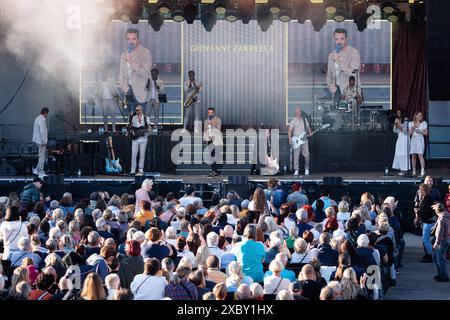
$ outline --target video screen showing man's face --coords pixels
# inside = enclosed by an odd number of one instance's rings
[[[334,40],[336,45],[338,45],[342,47],[346,46],[347,42],[347,37],[345,33],[335,33],[334,36]]]
[[[138,46],[139,42],[138,34],[136,33],[127,33],[126,36],[127,42],[130,47],[130,45],[134,48],[136,48]]]

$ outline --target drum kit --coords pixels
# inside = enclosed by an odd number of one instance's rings
[[[315,127],[325,125],[329,125],[329,130],[334,131],[340,131],[357,130],[361,129],[360,118],[360,108],[356,106],[356,103],[341,101],[337,103],[333,103],[333,101],[328,98],[317,98],[314,106],[313,115],[313,122]]]

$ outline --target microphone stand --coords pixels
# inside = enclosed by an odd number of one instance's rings
[[[71,122],[67,120],[63,117],[58,115],[55,115],[56,118],[66,123],[67,124],[69,124],[74,130],[75,133],[77,129],[75,125]]]

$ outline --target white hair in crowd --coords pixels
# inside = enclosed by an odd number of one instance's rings
[[[94,221],[95,221],[102,217],[103,214],[101,210],[100,209],[96,209],[94,210],[93,210],[92,214]]]
[[[136,231],[133,235],[133,240],[138,241],[136,242],[143,243],[141,242],[145,241],[145,234],[141,231]]]
[[[226,237],[231,237],[233,236],[234,230],[232,226],[230,225],[226,225],[224,228],[224,233]]]
[[[119,289],[120,285],[120,279],[118,275],[113,273],[106,276],[105,280],[105,284],[108,290],[109,289]]]
[[[60,208],[55,209],[52,213],[52,220],[55,221],[62,219],[63,219],[64,215],[64,213],[62,209]]]
[[[217,246],[218,244],[218,237],[217,233],[213,232],[209,232],[207,236],[207,242],[208,246]]]
[[[54,227],[50,229],[49,234],[49,239],[56,239],[58,240],[61,236],[62,234],[60,228],[56,227]]]
[[[266,223],[268,228],[267,231],[269,233],[276,231],[279,229],[277,224],[272,216],[267,216],[266,218],[265,216],[264,222]]]
[[[294,300],[294,298],[292,294],[287,290],[283,290],[279,291],[276,297],[276,300]]]
[[[306,221],[308,217],[308,214],[306,210],[302,208],[301,208],[296,211],[296,216],[299,221]]]
[[[31,249],[31,243],[29,238],[27,237],[21,237],[18,242],[18,246],[21,251],[30,251]]]
[[[145,179],[142,183],[142,187],[143,189],[147,189],[148,186],[153,186],[153,180],[151,179]]]
[[[97,219],[95,223],[96,225],[97,230],[101,231],[105,231],[107,224],[106,225],[106,220],[104,218],[100,218],[98,219]]]
[[[126,237],[127,241],[134,240],[133,238],[134,234],[138,231],[136,228],[130,228],[127,232]]]
[[[252,297],[253,299],[260,298],[264,297],[264,290],[262,286],[259,283],[255,282],[250,285],[250,289],[252,293]]]
[[[367,248],[369,245],[369,238],[364,234],[360,234],[357,239],[357,243],[358,247],[365,248]]]
[[[166,239],[176,239],[177,237],[177,233],[175,228],[171,226],[169,226],[166,230],[165,235]]]

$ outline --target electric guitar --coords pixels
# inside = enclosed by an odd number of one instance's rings
[[[313,132],[308,136],[306,132],[303,132],[301,135],[292,137],[292,149],[295,150],[299,148],[308,141],[308,137],[312,136],[314,134],[319,131],[326,129],[331,126],[329,125],[331,124],[324,124],[326,125],[322,125],[320,129],[316,130]]]
[[[105,141],[108,152],[108,156],[105,159],[106,163],[106,167],[105,169],[106,173],[121,173],[122,171],[122,167],[120,164],[120,159],[118,158],[116,159],[111,136],[108,136]]]
[[[265,166],[261,168],[261,175],[275,175],[278,173],[279,169],[279,163],[277,158],[273,158],[272,155],[271,137],[271,133],[270,130],[266,129],[267,149],[266,164]]]

